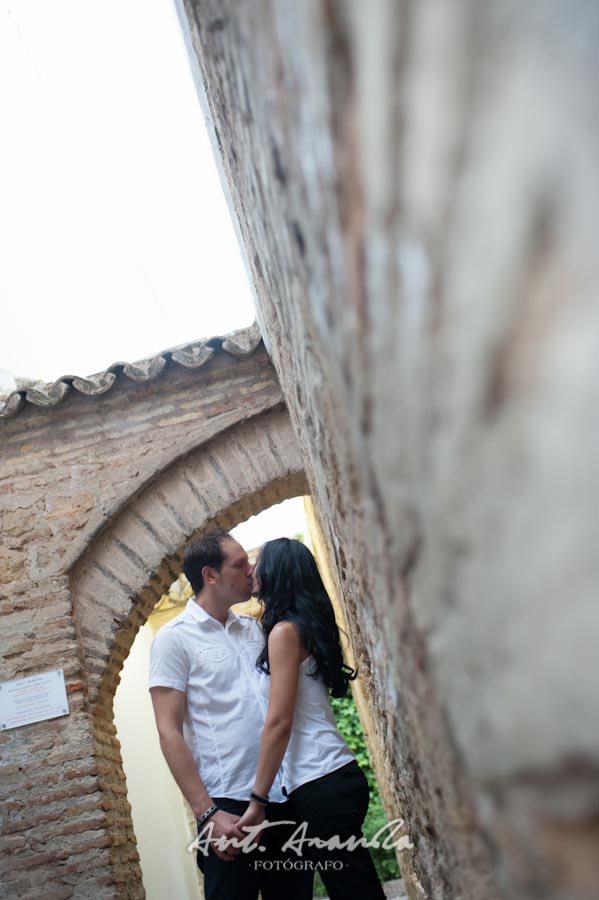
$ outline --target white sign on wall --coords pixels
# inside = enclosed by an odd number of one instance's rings
[[[59,669],[5,682],[0,684],[0,730],[2,731],[28,724],[67,715],[69,711],[63,670]]]

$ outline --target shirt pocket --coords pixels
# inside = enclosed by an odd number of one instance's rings
[[[195,651],[193,659],[193,672],[194,680],[199,688],[220,691],[229,691],[232,675],[232,669],[231,664],[232,660],[231,653],[227,648],[219,644],[206,645]]]
[[[230,656],[230,651],[221,645],[214,644],[216,645],[206,645],[195,652],[195,663],[201,665],[204,663],[220,663],[226,661]]]

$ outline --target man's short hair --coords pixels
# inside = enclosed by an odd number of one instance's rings
[[[225,557],[222,547],[223,543],[228,540],[233,540],[232,536],[225,530],[215,530],[205,534],[195,543],[186,549],[183,562],[183,571],[189,582],[195,594],[202,590],[204,583],[202,569],[207,566],[219,572]]]

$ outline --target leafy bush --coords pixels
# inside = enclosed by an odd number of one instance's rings
[[[378,786],[366,747],[366,742],[352,695],[341,698],[331,698],[331,704],[339,730],[350,749],[354,754],[368,781],[370,792],[369,808],[363,827],[364,836],[369,840],[385,825],[387,821]],[[381,882],[399,878],[400,874],[395,851],[374,848],[370,851]],[[316,896],[326,896],[326,889],[317,873],[314,887]]]

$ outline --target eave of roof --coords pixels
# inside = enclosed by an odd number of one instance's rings
[[[90,397],[98,396],[109,391],[118,380],[125,378],[137,382],[149,382],[159,377],[169,361],[188,369],[196,369],[203,366],[218,353],[224,353],[234,357],[245,357],[255,352],[261,342],[261,336],[258,326],[255,322],[252,326],[228,334],[200,340],[165,350],[155,356],[134,363],[116,362],[100,373],[86,377],[64,376],[51,383],[37,383],[33,386],[13,391],[4,403],[0,402],[0,419],[8,419],[20,412],[28,403],[39,407],[52,408],[62,404],[73,390]]]

